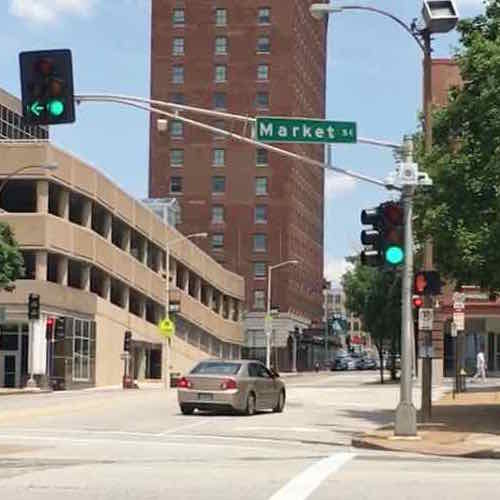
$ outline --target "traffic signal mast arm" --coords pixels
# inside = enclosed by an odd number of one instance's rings
[[[111,102],[122,104],[141,109],[206,130],[242,142],[264,149],[268,150],[279,155],[284,156],[315,166],[342,174],[352,178],[380,186],[390,190],[401,190],[401,188],[382,180],[366,176],[362,174],[331,165],[282,149],[276,147],[244,136],[208,125],[185,117],[180,115],[176,112],[172,113],[149,105],[148,102],[152,102],[160,103],[164,106],[171,106],[171,104],[159,101],[152,101],[140,98],[130,98],[126,96],[100,95],[78,95],[74,97],[77,103],[82,102]],[[249,122],[254,119],[237,115],[233,115],[209,110],[200,110],[200,108],[191,108],[199,111],[203,111],[203,114],[236,119],[243,121]],[[397,145],[387,146],[397,148]]]

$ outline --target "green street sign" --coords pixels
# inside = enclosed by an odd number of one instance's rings
[[[256,123],[257,131],[257,140],[261,142],[302,143],[357,143],[357,128],[355,122],[342,122],[300,118],[262,117],[257,117]]]

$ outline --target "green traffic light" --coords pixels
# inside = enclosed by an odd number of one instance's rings
[[[402,248],[398,246],[390,246],[386,249],[385,254],[385,258],[386,262],[392,265],[397,265],[402,263],[404,259],[404,252]]]
[[[60,116],[64,111],[64,105],[62,101],[55,99],[50,101],[49,101],[46,106],[49,113],[54,116]]]

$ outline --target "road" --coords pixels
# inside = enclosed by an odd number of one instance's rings
[[[496,496],[499,466],[496,461],[440,458],[353,449],[350,445],[351,435],[390,421],[398,396],[398,385],[376,385],[376,373],[322,373],[287,378],[288,400],[284,414],[263,413],[252,417],[203,415],[183,416],[179,413],[174,390],[167,394],[157,386],[127,391],[115,389],[0,397],[0,498],[7,500],[125,499],[282,500],[328,500],[335,498],[346,500],[404,500],[430,498],[461,500],[475,498],[481,493]]]

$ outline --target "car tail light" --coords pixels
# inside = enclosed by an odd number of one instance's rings
[[[221,390],[225,390],[236,389],[237,387],[237,382],[233,379],[225,379],[221,384]]]
[[[187,379],[188,378],[183,377],[179,380],[178,385],[178,387],[181,388],[192,388],[192,382]]]

